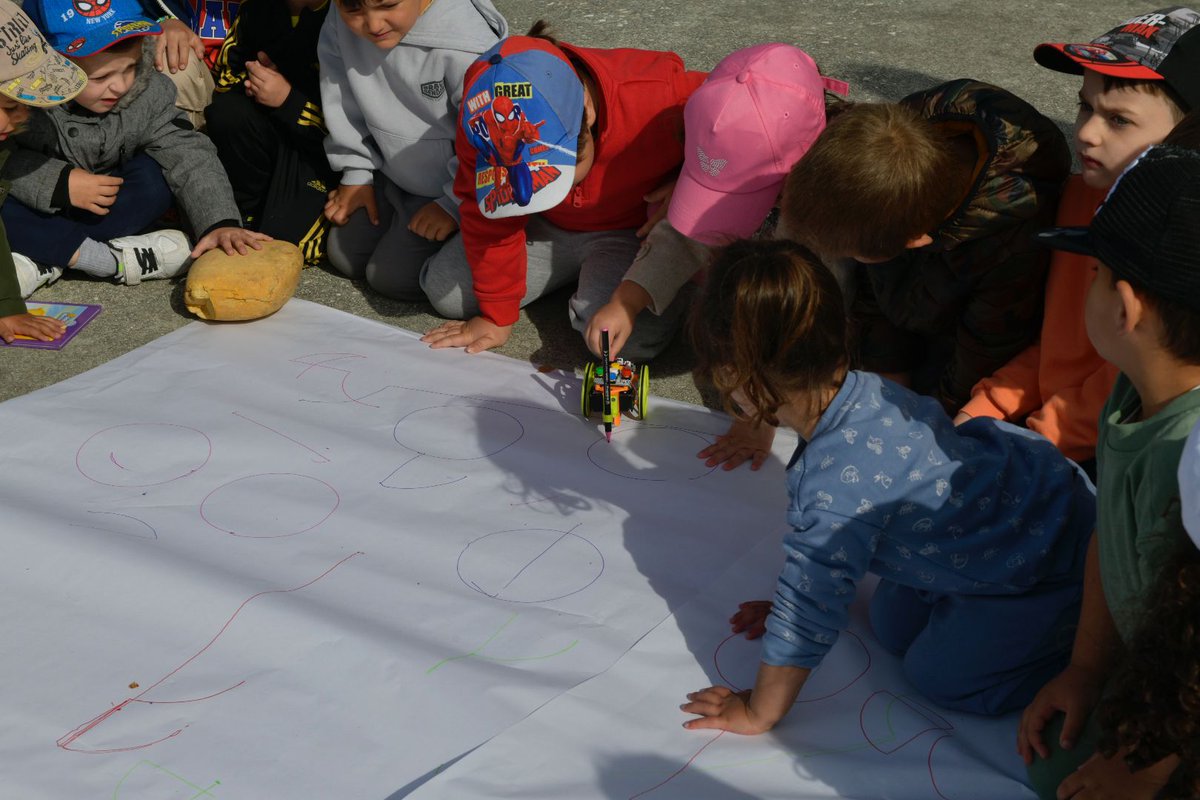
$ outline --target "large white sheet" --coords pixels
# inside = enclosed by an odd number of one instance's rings
[[[5,696],[0,756],[6,798],[385,798],[502,731],[558,694],[609,667],[642,636],[759,542],[779,540],[785,500],[777,461],[761,472],[711,473],[693,454],[727,423],[706,410],[660,401],[647,424],[625,421],[609,446],[596,423],[579,417],[579,380],[495,356],[431,351],[402,331],[294,300],[277,315],[249,325],[191,325],[85,375],[0,405],[0,441],[4,441],[0,669]],[[782,436],[775,455],[784,459],[794,443]]]
[[[1024,771],[1015,752],[1016,715],[992,720],[943,710],[919,698],[899,673],[896,660],[882,651],[868,632],[863,591],[853,610],[853,624],[809,680],[788,717],[769,734],[758,737],[682,729],[684,694],[714,683],[740,689],[753,686],[760,645],[730,634],[727,619],[739,601],[769,597],[781,559],[777,543],[764,542],[703,593],[651,632],[607,672],[567,692],[432,779],[412,795],[413,800],[510,797],[527,799],[716,800],[854,798],[865,800],[1026,800],[1034,795],[1021,781]]]

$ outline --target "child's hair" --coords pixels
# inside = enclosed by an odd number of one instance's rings
[[[372,7],[382,5],[385,0],[335,0],[345,11],[356,12],[365,7]]]
[[[1167,104],[1172,115],[1174,122],[1178,123],[1189,110],[1188,106],[1181,96],[1162,80],[1121,78],[1102,73],[1103,87],[1106,92],[1116,89],[1128,89],[1145,93],[1162,98]]]
[[[784,224],[794,238],[823,256],[889,259],[902,253],[910,241],[934,230],[956,207],[967,193],[975,165],[962,165],[950,138],[917,112],[900,104],[853,104],[836,115],[802,159],[793,167],[784,185],[781,210]]]
[[[739,418],[778,424],[775,413],[784,403],[803,400],[806,394],[815,401],[819,390],[840,384],[848,363],[847,326],[841,290],[835,278],[814,254],[792,241],[741,240],[722,248],[714,257],[699,301],[695,304],[689,324],[690,337],[697,357],[696,377],[717,387],[727,412]],[[754,409],[751,415],[739,411],[731,397],[739,389]]]
[[[1161,329],[1161,346],[1177,360],[1188,365],[1200,365],[1200,315],[1183,303],[1171,298],[1146,290],[1133,281],[1129,281],[1141,301],[1151,308],[1158,316]]]
[[[1131,769],[1139,770],[1175,753],[1181,760],[1160,798],[1194,798],[1200,795],[1200,553],[1189,539],[1183,542],[1179,554],[1165,567],[1144,607],[1141,624],[1108,684],[1109,690],[1096,713],[1100,730],[1099,751],[1110,758],[1121,748],[1128,750],[1126,760]]]
[[[140,52],[144,47],[148,37],[140,36],[134,36],[120,40],[108,47],[95,53],[94,56],[103,53],[114,55],[127,55],[136,51]],[[80,59],[67,56],[77,63]]]

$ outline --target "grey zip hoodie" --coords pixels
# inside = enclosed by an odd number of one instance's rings
[[[476,57],[507,35],[507,22],[488,0],[435,0],[398,45],[386,51],[349,31],[336,8],[329,13],[318,44],[322,104],[329,135],[324,146],[331,166],[342,173],[342,185],[371,184],[376,169],[407,193],[433,198],[457,220],[458,202],[453,191],[453,179],[457,169],[454,147],[464,73]]]
[[[54,214],[64,209],[55,203],[55,191],[66,168],[77,167],[96,174],[106,174],[143,151],[158,163],[173,194],[198,237],[219,223],[239,224],[240,216],[229,181],[217,157],[216,148],[206,136],[194,130],[184,114],[175,107],[176,90],[171,80],[154,68],[154,37],[146,37],[134,84],[110,112],[97,115],[72,103],[32,111],[27,130],[14,137],[15,149],[0,174],[11,183],[10,195],[35,210]]]

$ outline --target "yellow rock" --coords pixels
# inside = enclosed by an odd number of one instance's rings
[[[263,242],[261,250],[249,250],[246,255],[228,255],[219,249],[210,250],[195,261],[190,268],[186,284],[184,302],[190,312],[205,320],[237,321],[257,319],[275,312],[293,295],[298,284],[303,264],[302,254],[294,244],[280,241]]]

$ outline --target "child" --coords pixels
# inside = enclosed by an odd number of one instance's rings
[[[47,107],[68,101],[85,88],[86,76],[76,66],[50,49],[34,24],[20,8],[7,0],[0,0],[0,49],[7,65],[0,70],[0,169],[10,154],[9,137],[23,126],[29,115],[29,106]],[[27,259],[16,261],[10,251],[4,226],[0,223],[0,339],[10,344],[18,335],[51,342],[61,337],[66,327],[61,320],[28,314],[23,299],[47,278]],[[0,184],[0,204],[5,200],[6,189]]]
[[[883,647],[903,657],[904,674],[920,692],[947,708],[995,715],[1020,707],[1066,659],[1096,505],[1089,480],[1040,436],[989,419],[954,427],[937,402],[871,373],[849,370],[845,313],[836,279],[811,253],[791,242],[744,242],[731,245],[716,258],[692,318],[691,332],[698,359],[697,377],[713,382],[729,408],[735,401],[747,416],[796,429],[802,440],[788,467],[790,533],[783,539],[787,558],[770,608],[757,683],[747,698],[716,686],[691,694],[681,710],[701,715],[684,726],[761,734],[788,712],[812,668],[819,664],[846,625],[857,582],[869,571],[882,576],[870,607],[872,627]],[[735,629],[752,628],[766,613],[761,603],[734,616]]]
[[[1196,622],[1200,615],[1200,510],[1200,424],[1188,436],[1178,471],[1182,522],[1190,538],[1164,568],[1146,604],[1141,623],[1110,682],[1098,711],[1098,753],[1062,782],[1059,792],[1067,797],[1102,789],[1125,800],[1159,798],[1184,800],[1200,796],[1200,728],[1195,710],[1200,704],[1200,652]]]
[[[465,71],[478,55],[507,34],[507,22],[488,0],[335,0],[337,13],[330,16],[320,35],[321,93],[329,137],[325,145],[330,166],[341,175],[341,184],[330,193],[324,212],[336,227],[328,235],[329,263],[348,277],[365,280],[372,289],[386,296],[404,300],[420,299],[419,273],[424,264],[458,228],[458,203],[451,186],[456,169],[454,144]]]
[[[690,302],[693,280],[711,259],[711,246],[755,234],[775,205],[786,174],[826,125],[825,91],[846,95],[848,84],[822,76],[810,55],[787,44],[764,44],[735,52],[722,60],[689,99],[684,110],[685,144],[683,169],[670,197],[666,220],[655,223],[607,304],[593,312],[591,307],[575,307],[586,300],[579,296],[571,305],[572,318],[588,319],[584,337],[591,351],[600,354],[602,330],[609,329],[611,355],[615,357],[629,343],[625,356],[638,360],[655,357],[670,341]]]
[[[210,67],[238,9],[238,0],[199,0],[191,4],[186,0],[139,0],[143,15],[159,24],[163,33],[155,39],[155,68],[169,77],[177,88],[176,107],[185,112],[190,122],[198,129],[204,128],[204,111],[213,98],[214,82]]]
[[[454,187],[461,201],[462,235],[451,242],[421,271],[421,287],[440,315],[453,319],[422,338],[434,347],[464,347],[469,354],[504,344],[523,305],[578,278],[578,288],[570,303],[574,327],[583,332],[590,316],[617,287],[641,247],[636,232],[647,220],[646,195],[676,178],[683,158],[683,106],[705,74],[685,71],[682,60],[673,53],[626,49],[601,50],[560,43],[545,34],[545,22],[538,22],[527,36],[510,37],[480,57],[467,73],[461,124],[457,140],[458,172]],[[638,322],[649,341],[666,339],[665,331],[653,331],[655,320]]]
[[[228,180],[215,163],[216,150],[205,136],[195,131],[174,106],[174,86],[153,68],[153,47],[144,37],[158,33],[157,25],[141,17],[133,0],[113,0],[103,15],[87,17],[74,11],[70,0],[38,0],[30,5],[31,17],[40,22],[52,46],[70,56],[88,75],[88,84],[73,103],[34,114],[27,131],[15,137],[18,145],[3,173],[12,183],[11,196],[0,211],[16,249],[40,264],[71,268],[129,285],[177,274],[192,259],[218,245],[228,253],[242,252],[268,237],[241,229]],[[136,235],[170,208],[173,197],[200,237],[190,254],[186,235],[175,229]]]
[[[1070,163],[1069,149],[1056,125],[1012,93],[987,84],[961,78],[912,95],[897,104],[855,104],[839,114],[790,173],[784,187],[779,228],[829,263],[849,258],[855,260],[852,316],[859,366],[903,381],[917,391],[935,396],[951,414],[967,400],[971,387],[1024,349],[1031,341],[1040,322],[1047,256],[1032,244],[1032,234],[1050,224]],[[731,469],[747,459],[755,469],[765,458],[774,432],[735,423],[730,432],[697,455]]]
[[[1200,42],[1200,14],[1182,8],[1135,17],[1087,44],[1040,44],[1034,56],[1044,67],[1084,76],[1075,126],[1075,145],[1082,164],[1082,172],[1069,178],[1060,203],[1056,223],[1062,226],[1087,225],[1116,176],[1145,148],[1161,141],[1200,95],[1200,50],[1186,46],[1186,41]],[[1103,360],[1089,343],[1084,325],[1083,304],[1093,272],[1082,265],[1078,253],[1052,252],[1040,339],[995,373],[976,384],[955,422],[982,415],[1017,422],[1046,436],[1067,455],[1093,471],[1098,418],[1116,377],[1116,368]]]
[[[216,93],[206,113],[206,131],[213,140],[231,183],[241,216],[248,227],[299,245],[307,265],[315,265],[323,258],[328,221],[322,212],[329,192],[335,184],[335,176],[326,159],[323,146],[326,132],[321,112],[318,81],[317,42],[330,0],[247,0],[241,6],[233,26],[220,51],[216,66]]]
[[[1098,273],[1090,286],[1085,307],[1086,330],[1097,352],[1121,371],[1101,417],[1097,450],[1099,514],[1097,534],[1089,555],[1084,600],[1070,666],[1041,690],[1022,716],[1017,746],[1042,797],[1054,797],[1060,781],[1090,754],[1077,739],[1112,670],[1122,643],[1131,643],[1142,615],[1149,587],[1184,539],[1176,471],[1184,440],[1200,415],[1200,324],[1200,152],[1164,145],[1147,151],[1119,178],[1089,228],[1052,230],[1041,238],[1049,246],[1080,252],[1098,259]],[[1062,711],[1059,734],[1048,735],[1047,726]]]

